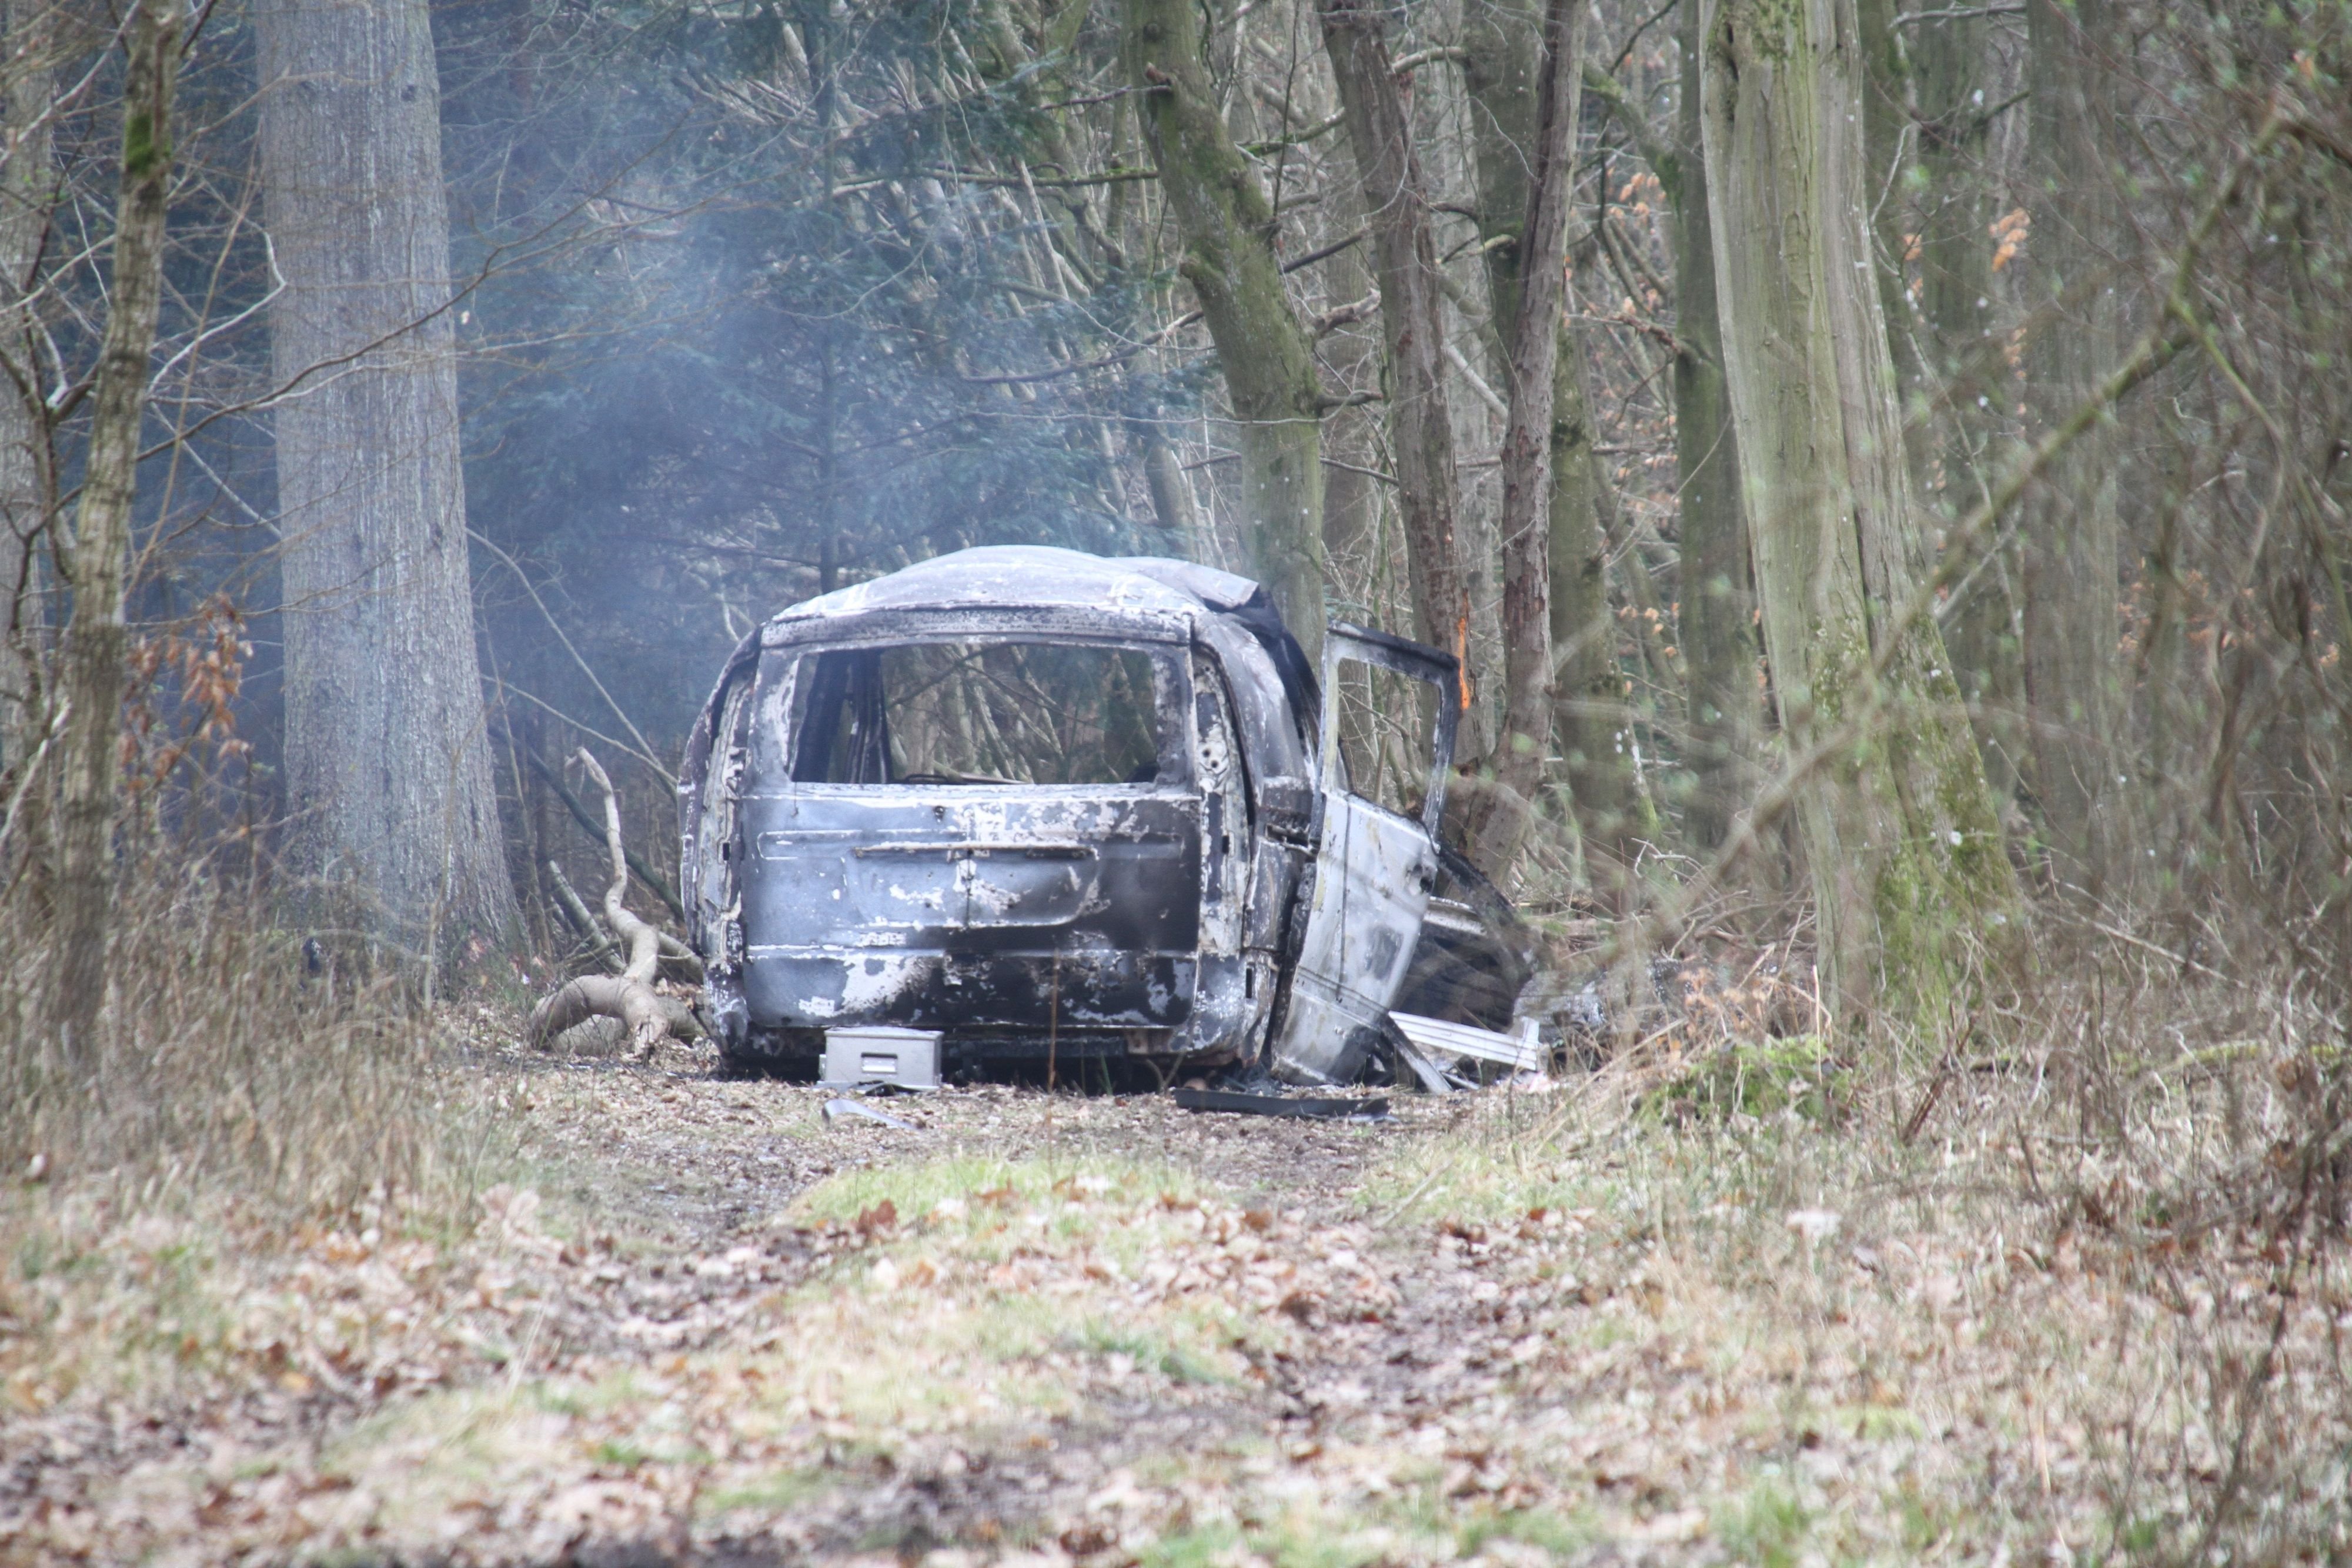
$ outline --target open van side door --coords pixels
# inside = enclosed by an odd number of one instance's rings
[[[1438,869],[1437,839],[1462,705],[1459,662],[1447,653],[1391,634],[1334,623],[1324,649],[1312,885],[1302,893],[1303,916],[1285,1003],[1268,1050],[1269,1069],[1285,1081],[1311,1083],[1344,1082],[1353,1077],[1382,1039],[1384,1019],[1412,961]],[[1425,744],[1426,777],[1398,779],[1390,761]],[[1361,755],[1351,770],[1347,752],[1351,740],[1382,765],[1369,767]],[[1397,790],[1400,784],[1419,787],[1418,817]],[[1404,698],[1379,704],[1349,695],[1357,689]],[[1375,731],[1369,747],[1361,731]]]

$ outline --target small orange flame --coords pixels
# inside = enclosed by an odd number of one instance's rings
[[[1457,661],[1457,680],[1460,710],[1466,712],[1471,705],[1471,689],[1467,674],[1466,643],[1467,638],[1467,616],[1465,612],[1457,618],[1454,652]]]

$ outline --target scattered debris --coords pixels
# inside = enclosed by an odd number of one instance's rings
[[[920,1131],[915,1124],[865,1104],[856,1100],[845,1097],[830,1100],[824,1106],[822,1114],[828,1124],[845,1119],[861,1119],[872,1121],[898,1130]]]
[[[1176,1105],[1186,1110],[1288,1118],[1379,1121],[1387,1118],[1390,1103],[1385,1096],[1363,1099],[1321,1098],[1245,1092],[1232,1091],[1179,1088],[1172,1092]]]
[[[1550,1054],[1538,1040],[1537,1021],[1532,1018],[1522,1020],[1513,1033],[1507,1034],[1459,1023],[1393,1011],[1388,1016],[1415,1050],[1429,1056],[1454,1056],[1496,1064],[1519,1071],[1542,1072]]]
[[[1472,1087],[1471,1081],[1442,1069],[1412,1044],[1410,1039],[1400,1033],[1390,1041],[1398,1082],[1402,1084],[1408,1072],[1425,1092],[1444,1093]]]
[[[940,1083],[940,1032],[883,1027],[827,1030],[821,1083],[835,1087],[870,1084],[910,1091],[935,1088]]]

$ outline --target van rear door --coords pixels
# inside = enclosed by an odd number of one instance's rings
[[[1192,1007],[1200,942],[1201,802],[1189,758],[1186,664],[1179,650],[995,635],[810,650],[793,654],[783,778],[747,792],[742,807],[745,991],[753,1027],[795,1028],[880,1024],[949,1030],[1171,1029],[1185,1022]]]

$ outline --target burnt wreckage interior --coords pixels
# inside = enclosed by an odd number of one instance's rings
[[[825,1031],[883,1025],[938,1032],[950,1069],[1117,1055],[1260,1066],[1293,1082],[1348,1082],[1389,1070],[1391,1008],[1501,1030],[1528,972],[1509,905],[1439,835],[1461,678],[1451,655],[1385,633],[1334,625],[1318,677],[1256,583],[1169,559],[1108,559],[1055,549],[990,548],[949,555],[785,610],[733,651],[690,740],[681,777],[684,879],[690,939],[707,966],[705,1017],[731,1067],[805,1067],[819,1056]]]

